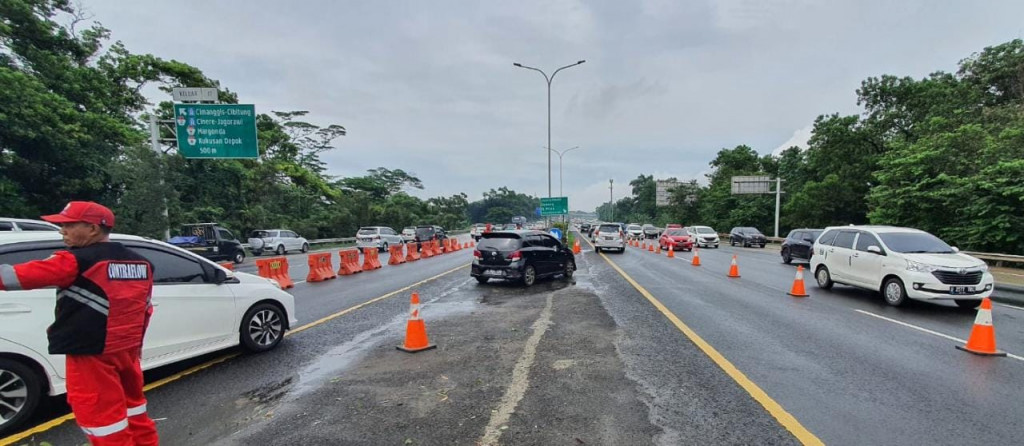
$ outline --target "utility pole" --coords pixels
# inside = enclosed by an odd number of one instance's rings
[[[779,220],[780,214],[781,192],[781,177],[777,175],[776,182],[776,200],[774,228],[774,237],[777,238],[779,237]]]
[[[609,201],[609,220],[614,220],[614,211],[613,188],[613,179],[609,179],[609,188],[610,192]]]

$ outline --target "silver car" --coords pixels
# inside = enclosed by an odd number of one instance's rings
[[[290,251],[300,251],[304,253],[308,252],[309,248],[308,240],[294,232],[289,230],[279,229],[274,229],[270,230],[257,230],[253,231],[248,240],[250,248],[254,255],[258,256],[265,252],[273,252],[279,255],[283,255]]]
[[[359,228],[356,236],[358,248],[376,248],[382,252],[387,251],[389,246],[401,246],[404,242],[403,237],[390,227],[372,226]]]
[[[59,231],[60,227],[51,223],[39,220],[12,218],[6,218],[0,217],[0,232],[44,231]]]
[[[603,250],[614,249],[624,253],[626,245],[624,234],[621,228],[618,224],[601,224],[595,232],[594,243],[596,253]]]

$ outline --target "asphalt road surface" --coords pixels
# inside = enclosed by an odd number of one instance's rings
[[[585,242],[575,277],[544,280],[529,288],[498,282],[481,285],[469,277],[471,249],[320,283],[299,283],[292,289],[301,325],[274,352],[236,356],[231,350],[146,374],[151,380],[170,379],[146,394],[165,445],[246,444],[510,444],[636,444],[1018,444],[1022,434],[1024,359],[1023,309],[996,303],[993,312],[999,347],[1012,355],[1004,358],[977,357],[952,348],[969,334],[976,311],[948,305],[915,302],[900,308],[887,307],[876,294],[838,285],[827,292],[808,282],[809,298],[788,297],[795,267],[781,264],[776,252],[732,247],[700,250],[703,266],[691,267],[688,253],[678,253],[676,260],[630,247],[624,254],[595,254]],[[400,352],[412,291],[419,292],[429,337],[439,348],[415,354]],[[80,445],[85,439],[72,421],[47,425],[31,436],[0,439],[0,444]],[[304,256],[292,256],[292,278],[305,278]],[[733,253],[738,254],[741,279],[725,278]],[[189,367],[222,361],[182,377]]]

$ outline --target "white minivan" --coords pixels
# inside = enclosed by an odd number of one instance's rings
[[[153,314],[144,339],[142,354],[142,369],[147,370],[238,345],[256,353],[276,348],[288,329],[296,325],[294,297],[282,290],[276,281],[245,273],[230,271],[196,254],[163,242],[134,236],[113,234],[110,239],[121,243],[149,260],[154,265]],[[0,291],[0,438],[29,419],[44,395],[56,396],[66,393],[64,355],[49,355],[46,328],[53,323],[57,289],[52,287],[34,290]],[[0,233],[0,264],[16,264],[45,258],[64,247],[60,233],[48,231]]]
[[[982,298],[990,294],[994,287],[994,279],[983,261],[960,252],[932,234],[912,228],[884,226],[827,227],[814,244],[811,269],[820,288],[829,289],[836,283],[853,286],[880,292],[887,303],[896,306],[904,304],[907,299],[930,300],[952,300],[961,307],[976,307]]]

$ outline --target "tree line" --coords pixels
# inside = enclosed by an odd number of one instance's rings
[[[711,164],[706,186],[690,180],[673,191],[669,207],[655,207],[655,178],[642,175],[630,182],[632,196],[598,208],[600,219],[639,222],[705,224],[724,232],[735,226],[755,226],[770,235],[774,224],[775,195],[731,195],[731,178],[736,175],[765,175],[784,179],[780,227],[782,236],[790,229],[852,224],[881,224],[913,227],[928,231],[963,249],[1024,254],[1024,42],[1018,39],[986,48],[960,61],[956,73],[937,71],[921,79],[888,75],[866,78],[856,92],[863,113],[856,115],[825,114],[816,118],[807,148],[791,147],[777,156],[761,155],[746,144],[720,150]]]
[[[470,204],[466,193],[423,199],[410,195],[408,191],[425,187],[415,173],[396,168],[379,167],[357,177],[340,178],[329,175],[322,158],[347,131],[342,125],[317,126],[307,121],[308,111],[277,111],[257,115],[259,158],[250,160],[187,160],[172,150],[158,154],[150,148],[148,122],[151,113],[162,119],[173,118],[171,101],[153,104],[141,92],[154,85],[167,94],[174,87],[218,87],[220,103],[239,103],[238,95],[193,65],[148,54],[133,54],[120,42],[109,43],[110,31],[89,18],[68,0],[5,0],[0,3],[0,216],[31,218],[58,211],[68,200],[90,200],[109,205],[118,217],[118,232],[162,238],[165,229],[189,222],[218,222],[242,235],[254,229],[284,227],[310,238],[347,237],[364,225],[386,225],[397,229],[418,224],[435,224],[450,228],[464,227],[471,219],[507,222],[511,215],[531,215],[535,206],[529,197],[504,189],[487,193],[482,201]],[[172,136],[167,129],[162,129],[164,139]]]

